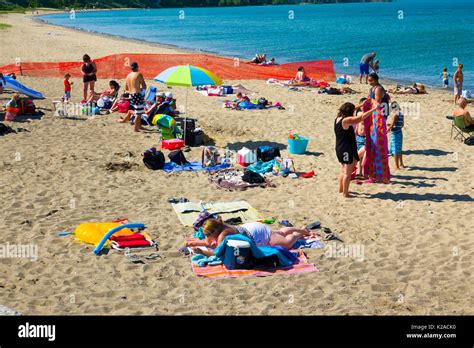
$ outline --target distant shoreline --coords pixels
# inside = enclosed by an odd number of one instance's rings
[[[233,56],[228,56],[215,51],[211,51],[187,48],[182,46],[163,43],[131,38],[120,35],[111,34],[80,28],[51,23],[42,18],[42,17],[54,14],[58,14],[57,11],[42,11],[43,13],[31,15],[26,15],[34,21],[47,25],[60,28],[83,32],[91,35],[119,39],[126,42],[144,43],[160,47],[173,49],[185,54],[206,54],[228,58],[238,58],[246,60],[250,58],[237,55]],[[447,90],[439,86],[433,86],[423,82],[415,81],[409,81],[401,79],[394,79],[381,77],[381,81],[383,85],[410,85],[416,82],[421,83],[431,89],[449,92],[452,88]],[[104,9],[86,10],[80,12],[110,11],[138,10],[134,8],[121,8],[119,9]],[[353,80],[359,79],[359,75],[349,74],[335,70],[336,77],[343,75],[351,76]]]

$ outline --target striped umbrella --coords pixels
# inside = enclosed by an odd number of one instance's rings
[[[187,87],[207,85],[222,85],[222,80],[213,73],[203,68],[193,66],[189,65],[184,65],[171,67],[163,71],[154,78],[155,81],[171,86],[182,86]],[[186,89],[185,112],[187,115],[187,105],[188,89]],[[184,131],[184,140],[186,143],[186,124],[185,122]],[[185,116],[185,121],[186,123],[187,116]]]

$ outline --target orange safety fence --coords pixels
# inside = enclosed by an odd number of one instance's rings
[[[118,79],[125,78],[130,71],[131,62],[137,62],[145,78],[150,79],[169,67],[188,64],[208,69],[224,80],[265,80],[271,78],[287,80],[295,77],[298,67],[304,66],[306,74],[316,80],[334,81],[336,77],[332,60],[320,60],[290,63],[278,65],[255,65],[236,59],[200,54],[115,54],[95,59],[98,78],[109,78]],[[4,73],[14,73],[24,76],[58,78],[63,77],[66,72],[75,78],[81,78],[81,62],[21,62],[0,67],[0,71]]]

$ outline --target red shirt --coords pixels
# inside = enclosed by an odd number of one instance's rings
[[[64,91],[67,92],[71,92],[71,85],[69,81],[65,79],[64,82]]]

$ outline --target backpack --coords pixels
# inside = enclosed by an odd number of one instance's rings
[[[330,87],[328,88],[327,89],[327,94],[330,95],[340,95],[341,93],[341,91],[339,89],[331,87]]]
[[[18,106],[19,110],[18,114],[21,115],[30,114],[34,114],[36,111],[36,107],[34,103],[31,99],[22,99],[18,100]]]
[[[180,150],[173,150],[168,154],[169,160],[179,165],[182,165],[188,163],[188,162],[185,157],[183,152]]]
[[[262,97],[258,99],[258,104],[262,106],[264,106],[268,105],[268,100],[266,98]]]
[[[267,162],[272,160],[276,157],[280,157],[281,156],[280,151],[278,148],[270,146],[259,146],[257,149],[257,159],[263,160],[261,161],[263,162]]]
[[[265,180],[263,176],[255,172],[246,169],[242,177],[242,180],[248,183],[253,184],[260,184],[265,182]]]
[[[161,151],[157,151],[157,149],[153,147],[148,149],[143,153],[143,161],[146,167],[152,170],[154,170],[163,169],[165,161],[165,159],[164,155]]]
[[[203,149],[202,153],[202,157],[201,161],[203,166],[206,167],[212,167],[220,164],[221,162],[221,156],[217,148],[216,148],[212,146],[207,146]]]

